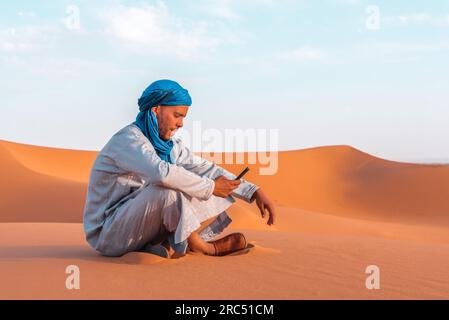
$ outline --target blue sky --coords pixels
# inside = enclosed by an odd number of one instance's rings
[[[0,4],[0,139],[40,145],[78,149],[99,150],[118,129],[133,121],[137,113],[136,101],[146,86],[154,80],[164,78],[175,79],[190,91],[193,101],[185,126],[186,132],[192,131],[193,121],[201,121],[204,129],[278,129],[280,150],[297,149],[326,145],[348,144],[377,156],[393,160],[412,161],[449,161],[449,62],[449,0],[433,2],[340,0],[308,1],[279,0],[117,1],[54,1],[17,1]]]

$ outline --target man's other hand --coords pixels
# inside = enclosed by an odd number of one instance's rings
[[[268,219],[267,224],[270,225],[274,224],[275,220],[275,209],[274,205],[265,193],[259,188],[254,194],[252,198],[256,200],[257,205],[261,213],[262,218],[266,218],[265,217],[267,211],[269,215]]]

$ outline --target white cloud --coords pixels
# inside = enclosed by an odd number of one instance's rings
[[[430,41],[426,42],[410,41],[381,41],[369,42],[369,41],[346,49],[333,55],[337,55],[344,64],[357,64],[361,63],[380,64],[406,64],[417,63],[417,61],[427,61],[428,55],[437,53],[444,54],[449,50],[449,41]]]
[[[449,41],[441,41],[437,42],[384,42],[379,42],[373,45],[373,49],[378,50],[384,54],[399,53],[432,53],[445,51],[449,50]]]
[[[109,9],[103,16],[107,24],[106,32],[120,40],[131,49],[147,53],[154,53],[166,55],[175,55],[179,57],[188,59],[200,57],[214,50],[220,44],[220,39],[212,36],[209,31],[210,24],[203,22],[192,22],[177,18],[171,13],[166,5],[162,2],[159,2],[155,5],[146,5],[139,7],[120,6]]]
[[[206,0],[204,4],[202,4],[202,10],[206,13],[219,18],[223,18],[229,20],[238,20],[242,18],[234,10],[232,5],[234,0]]]
[[[431,21],[432,19],[431,15],[424,13],[420,13],[422,14],[417,14],[405,16],[399,16],[397,17],[400,22],[404,24],[413,23],[427,23]]]
[[[265,7],[272,8],[278,6],[289,6],[293,0],[243,0],[205,0],[201,1],[194,1],[199,11],[203,12],[213,18],[217,18],[226,20],[229,22],[234,22],[244,20],[244,16],[238,12],[241,11],[242,7],[251,8],[258,7],[256,8]]]
[[[309,46],[304,46],[288,51],[275,54],[274,59],[266,58],[264,64],[271,64],[275,61],[282,62],[287,62],[300,65],[312,64],[337,65],[353,65],[369,63],[395,64],[412,63],[426,58],[427,54],[441,53],[445,53],[449,51],[449,41],[410,42],[400,41],[395,42],[377,41],[375,42],[367,42],[344,47],[323,49]]]
[[[46,36],[52,33],[53,29],[47,26],[25,26],[27,27],[12,28],[0,29],[0,52],[12,54],[20,53],[24,53],[32,51],[45,46],[45,42]]]
[[[27,19],[31,19],[36,17],[36,14],[34,12],[28,11],[21,11],[17,12],[17,14],[20,18]]]
[[[312,62],[324,62],[327,60],[327,56],[325,52],[321,49],[305,46],[296,49],[278,54],[278,58],[282,60],[293,62],[301,63]]]
[[[83,55],[81,49],[77,51],[71,51],[73,47],[83,48],[84,44],[88,44],[93,39],[88,37],[89,33],[74,33],[64,28],[62,23],[50,25],[46,24],[36,25],[29,25],[0,29],[0,65],[2,68],[6,67],[15,75],[23,74],[32,75],[45,75],[45,77],[82,77],[93,73],[112,74],[123,74],[127,69],[100,60],[96,57],[92,57],[88,58]],[[77,45],[73,44],[75,40]],[[66,45],[70,43],[71,47]]]
[[[361,3],[361,1],[359,0],[332,0],[332,2],[342,5],[348,5],[353,6],[362,4]]]
[[[389,16],[381,18],[383,23],[394,25],[400,25],[404,26],[417,25],[443,26],[449,26],[449,15],[434,15],[424,12],[419,13],[415,13],[393,16]]]

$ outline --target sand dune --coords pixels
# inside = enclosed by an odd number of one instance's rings
[[[101,257],[85,243],[81,225],[82,213],[90,168],[97,152],[45,148],[0,141],[1,182],[0,187],[0,298],[149,298],[153,299],[188,298],[246,299],[251,298],[295,299],[300,298],[401,298],[449,298],[449,278],[446,273],[449,263],[449,166],[402,163],[380,159],[348,146],[331,146],[279,153],[279,172],[274,176],[257,175],[259,164],[253,165],[247,179],[262,186],[277,204],[278,215],[276,226],[268,227],[259,214],[256,206],[239,201],[229,211],[234,223],[226,232],[243,231],[255,246],[251,252],[245,255],[224,258],[192,256],[177,260],[168,260],[142,253],[131,253],[120,258]],[[381,290],[366,290],[365,285],[365,267],[373,263],[381,268]],[[66,290],[65,285],[65,267],[71,263],[81,268],[81,290]],[[237,174],[244,166],[236,164],[224,166]],[[170,281],[176,272],[178,281]]]
[[[2,178],[0,182],[0,191],[2,195],[0,202],[0,222],[80,222],[82,218],[82,213],[86,191],[86,183],[74,181],[69,179],[65,176],[51,176],[44,173],[33,171],[30,167],[26,167],[14,153],[13,154],[3,141],[0,145],[0,175]],[[35,156],[36,163],[41,163],[45,162],[45,158]]]
[[[328,146],[295,151],[279,152],[279,170],[275,176],[261,176],[257,175],[259,165],[252,165],[253,170],[248,174],[248,179],[262,186],[276,201],[279,205],[321,212],[333,215],[361,218],[370,220],[413,223],[449,224],[449,165],[430,165],[403,163],[390,161],[375,157],[348,146]],[[238,172],[235,166],[224,165],[228,169]]]
[[[81,182],[88,183],[90,168],[98,153],[95,151],[89,151],[71,150],[45,147],[14,143],[0,140],[0,145],[2,148],[2,157],[4,150],[8,152],[20,164],[30,170],[47,176],[51,176]]]
[[[389,161],[375,157],[348,146],[329,146],[279,153],[279,170],[275,176],[258,176],[260,164],[252,165],[247,179],[263,187],[278,205],[320,212],[335,215],[373,220],[406,223],[449,224],[449,165],[429,165],[404,163]],[[6,195],[3,201],[7,203],[1,210],[12,209],[8,213],[0,216],[0,221],[15,221],[82,222],[80,206],[85,195],[90,169],[96,156],[95,152],[38,147],[0,141],[0,157],[2,164],[2,175],[9,177],[0,183],[0,191]],[[238,173],[245,165],[222,165],[232,172]],[[16,198],[18,194],[17,187],[25,194],[20,197],[35,200],[23,202]],[[28,209],[27,205],[44,210],[38,214],[35,209],[32,214],[24,214]],[[47,211],[48,197],[57,200],[53,205],[53,210]],[[38,195],[34,195],[36,188],[42,191]],[[13,206],[8,203],[17,203],[24,206]],[[46,200],[38,200],[43,195]]]

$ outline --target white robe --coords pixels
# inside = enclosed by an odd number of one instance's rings
[[[147,243],[158,243],[167,238],[176,251],[183,253],[186,249],[186,240],[193,231],[200,227],[200,223],[214,216],[220,217],[201,234],[204,239],[209,240],[222,231],[231,221],[225,212],[235,201],[234,197],[222,198],[212,195],[215,186],[214,179],[222,174],[232,180],[236,176],[215,164],[193,154],[182,142],[179,138],[173,139],[174,146],[170,156],[174,164],[161,160],[150,142],[136,125],[130,124],[118,131],[101,150],[94,163],[90,176],[86,201],[84,209],[84,228],[88,243],[100,253],[110,256],[119,256],[131,251],[140,251]],[[242,179],[242,183],[231,195],[250,203],[253,194],[259,187]]]

